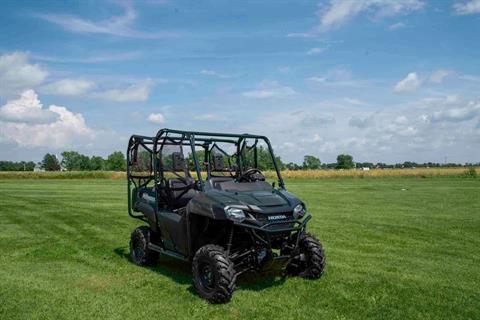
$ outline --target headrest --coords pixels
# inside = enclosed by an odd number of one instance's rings
[[[181,171],[185,170],[186,167],[184,157],[182,153],[180,152],[173,152],[172,155],[172,167],[173,171]]]
[[[213,170],[216,171],[223,171],[224,167],[223,159],[223,155],[219,153],[213,153]]]

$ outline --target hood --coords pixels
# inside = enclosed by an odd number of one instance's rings
[[[238,192],[221,191],[216,193],[214,197],[219,201],[227,205],[233,204],[250,205],[261,207],[282,206],[289,205],[288,201],[278,193],[265,191]]]
[[[272,191],[249,191],[237,192],[214,190],[208,191],[208,197],[216,202],[219,207],[232,206],[243,206],[248,207],[250,211],[266,213],[287,212],[293,210],[294,206],[301,202],[298,198],[287,192],[282,190],[272,189]]]

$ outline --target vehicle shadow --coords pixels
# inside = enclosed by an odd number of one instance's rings
[[[169,257],[161,255],[158,262],[155,266],[148,266],[144,268],[160,274],[169,278],[180,284],[191,284],[191,273],[189,264],[185,262]],[[122,247],[114,249],[114,253],[128,261],[128,262],[134,264],[131,260],[128,252],[128,248]]]
[[[268,288],[275,287],[281,285],[286,281],[286,277],[280,272],[275,272],[271,271],[269,272],[258,273],[252,272],[247,272],[239,276],[237,280],[237,289],[244,290],[257,291],[261,291]]]
[[[281,285],[287,280],[280,272],[271,271],[262,273],[246,272],[238,277],[236,285],[236,290],[260,291],[269,288]],[[190,264],[173,258],[161,255],[157,264],[154,266],[145,268],[169,278],[179,284],[183,285],[192,283],[192,277]],[[130,259],[128,251],[128,248],[120,247],[113,250],[115,254],[133,264]],[[187,290],[192,293],[196,294],[192,284],[190,286]]]

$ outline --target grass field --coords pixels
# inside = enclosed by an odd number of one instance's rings
[[[198,297],[192,290],[189,266],[163,257],[158,266],[150,269],[134,266],[127,258],[129,234],[138,223],[126,214],[126,186],[123,180],[42,180],[16,179],[0,180],[0,319],[173,319],[178,318],[201,319],[416,319],[480,319],[480,179],[442,178],[369,178],[357,179],[288,180],[287,188],[303,198],[314,217],[308,228],[323,241],[328,260],[327,273],[318,281],[267,276],[241,277],[232,302],[226,305],[210,305]]]

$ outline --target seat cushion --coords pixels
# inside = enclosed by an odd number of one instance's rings
[[[177,179],[169,179],[168,184],[169,182],[170,191],[169,193],[171,202],[175,208],[185,207],[188,203],[196,194],[196,190],[192,188],[187,190],[181,188],[185,188],[189,185],[193,184],[195,181],[193,178],[189,177],[185,179],[187,180],[187,184],[182,181],[183,180]],[[174,190],[178,188],[180,190]]]
[[[221,183],[229,181],[233,181],[233,177],[211,177],[209,180],[209,182],[213,188],[220,190],[222,189],[221,187]]]

